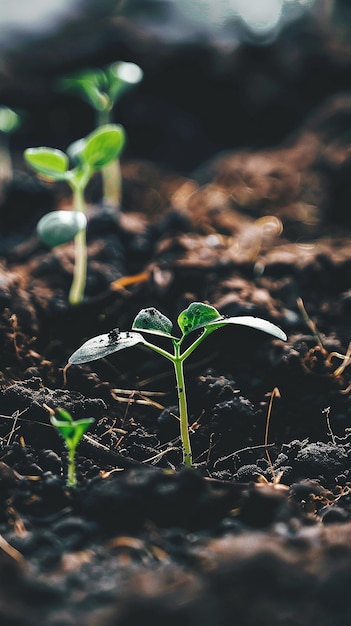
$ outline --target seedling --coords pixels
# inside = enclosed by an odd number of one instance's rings
[[[76,465],[75,461],[77,446],[90,425],[95,421],[94,418],[87,418],[74,421],[69,412],[60,408],[55,410],[55,414],[50,416],[51,423],[63,438],[64,440],[67,451],[67,487],[73,487],[77,484],[76,473]]]
[[[186,309],[180,313],[177,321],[182,335],[178,338],[172,334],[173,325],[170,319],[154,308],[149,308],[141,310],[134,319],[131,331],[123,332],[115,329],[106,334],[99,335],[85,342],[69,359],[69,364],[80,364],[100,359],[120,350],[140,345],[150,349],[172,362],[174,368],[178,397],[180,425],[180,434],[183,450],[183,458],[184,466],[192,467],[192,452],[189,431],[188,411],[184,373],[184,362],[202,342],[209,335],[223,327],[231,325],[247,326],[267,333],[282,340],[287,340],[285,333],[274,324],[263,319],[251,316],[224,317],[212,306],[199,302],[194,302]],[[142,333],[168,339],[174,349],[170,352],[147,340]],[[190,345],[183,347],[183,341],[195,331],[199,331]]]
[[[11,154],[10,156],[8,136],[19,127],[21,121],[19,115],[9,107],[5,106],[1,106],[0,109],[0,179],[2,184],[12,179],[13,172]]]
[[[95,69],[85,70],[61,79],[59,84],[63,88],[80,94],[95,110],[97,127],[112,123],[112,109],[121,96],[130,88],[140,82],[143,76],[143,72],[139,66],[133,63],[123,62],[115,62],[101,69]],[[114,160],[102,168],[103,188],[104,203],[113,206],[121,206],[121,176],[119,160]]]
[[[24,156],[29,165],[42,177],[48,181],[66,181],[72,189],[73,195],[73,206],[74,212],[70,213],[66,211],[55,211],[47,214],[38,223],[38,234],[47,245],[54,247],[75,239],[75,259],[72,284],[69,295],[69,301],[71,305],[79,304],[83,298],[85,289],[87,268],[86,225],[84,191],[93,173],[97,171],[118,157],[123,148],[125,140],[124,129],[119,125],[109,124],[101,127],[84,138],[73,143],[67,150],[67,154],[60,150],[46,147],[29,148],[25,151]],[[69,170],[69,155],[74,162],[74,166]]]

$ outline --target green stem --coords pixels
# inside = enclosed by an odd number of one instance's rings
[[[192,467],[192,452],[190,440],[187,400],[185,387],[184,370],[183,363],[184,365],[184,358],[179,356],[179,345],[175,344],[175,353],[174,366],[177,388],[179,409],[180,425],[180,432],[183,449],[183,462],[185,467]]]
[[[105,108],[101,110],[97,110],[96,121],[96,126],[99,127],[111,123],[111,107],[109,108]]]
[[[72,284],[69,294],[69,303],[72,305],[78,305],[83,299],[86,282],[87,266],[87,255],[86,230],[84,229],[77,233],[74,239],[75,249],[75,258]],[[83,188],[79,186],[74,188],[74,210],[78,211],[85,212],[85,205],[84,201]]]
[[[173,362],[175,361],[175,357],[167,351],[154,344],[145,341],[144,340],[143,345],[148,348],[159,354],[169,360]]]
[[[0,133],[0,189],[2,190],[6,183],[12,179],[13,175],[13,171],[12,162],[9,149],[8,143],[8,139],[5,133]]]
[[[199,345],[214,329],[209,328],[205,328],[204,332],[180,355],[182,341],[185,337],[183,336],[179,341],[174,343],[175,355],[173,361],[175,372],[177,388],[180,419],[180,429],[183,448],[183,460],[185,467],[192,467],[192,452],[189,431],[189,425],[187,401],[185,386],[184,369],[184,362]]]
[[[68,465],[67,482],[67,486],[71,487],[75,486],[77,482],[76,478],[75,463],[75,449],[68,449]]]
[[[111,207],[118,208],[121,206],[121,171],[119,159],[117,159],[110,163],[103,168],[101,172],[103,181],[103,203]]]
[[[192,452],[189,433],[189,425],[184,373],[183,364],[187,354],[180,355],[181,341],[177,341],[173,340],[174,351],[174,355],[153,344],[146,342],[142,345],[149,348],[172,362],[174,367],[178,397],[178,401],[180,424],[180,433],[183,450],[183,462],[185,467],[192,467]]]
[[[206,328],[205,329],[203,333],[186,349],[182,355],[182,359],[185,360],[202,342],[208,335],[212,333],[216,329]],[[184,337],[182,337],[181,341],[183,341]]]
[[[183,450],[183,462],[185,467],[192,467],[192,451],[189,432],[189,426],[188,411],[184,373],[184,362],[206,337],[217,329],[215,328],[207,327],[197,339],[181,354],[181,345],[186,336],[184,335],[178,340],[173,340],[174,351],[174,355],[153,344],[145,341],[143,345],[151,349],[172,362],[174,367],[178,397],[178,401],[180,424],[180,433]]]
[[[119,208],[121,204],[121,195],[122,179],[119,159],[116,159],[102,168],[101,172],[103,187],[103,203],[111,207]],[[111,123],[111,109],[106,109],[102,111],[98,111],[97,120],[97,126],[99,127],[103,125]]]

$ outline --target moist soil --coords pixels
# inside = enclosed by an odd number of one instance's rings
[[[350,156],[343,130],[351,121],[351,99],[337,97],[307,120],[287,142],[269,150],[222,153],[185,176],[144,161],[123,162],[123,209],[90,204],[88,211],[89,262],[86,295],[83,304],[71,308],[66,301],[74,262],[71,243],[49,251],[35,236],[35,221],[49,209],[68,203],[64,190],[47,186],[19,171],[5,189],[0,210],[1,391],[0,396],[0,615],[3,626],[133,626],[141,621],[155,625],[248,626],[341,626],[350,624],[351,538],[351,371],[348,347],[351,340],[351,221],[348,199]],[[86,365],[66,367],[69,356],[87,339],[117,327],[127,331],[139,310],[153,305],[173,320],[193,301],[209,302],[225,315],[256,315],[280,325],[289,337],[285,343],[248,328],[224,328],[208,338],[187,362],[186,372],[194,469],[183,469],[173,371],[157,354],[134,348]],[[96,418],[80,445],[77,457],[78,486],[66,488],[66,458],[62,441],[50,424],[50,409],[65,408],[76,418]]]

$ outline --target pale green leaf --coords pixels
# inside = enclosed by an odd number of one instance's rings
[[[19,127],[20,123],[20,118],[18,114],[7,106],[0,106],[0,131],[6,133],[10,133],[14,131]]]
[[[109,95],[112,102],[116,102],[123,93],[125,91],[142,80],[143,72],[139,66],[134,63],[126,62],[116,62],[104,68],[109,85]]]
[[[86,216],[83,212],[75,211],[70,211],[58,210],[56,211],[50,212],[41,218],[37,225],[37,231],[40,238],[46,245],[53,247],[61,245],[73,240],[78,233],[86,228],[87,222]]]
[[[36,148],[29,148],[25,150],[24,157],[28,164],[36,171],[44,177],[50,180],[63,180],[67,179],[68,162],[68,158],[66,154],[60,150],[46,147],[38,147]]]
[[[94,170],[98,170],[119,157],[123,149],[125,142],[125,133],[122,126],[113,124],[108,124],[100,127],[89,135],[84,140],[85,144],[81,150],[78,156],[82,160]]]
[[[287,341],[287,336],[278,326],[271,322],[261,318],[252,316],[239,316],[235,317],[222,317],[219,319],[206,324],[206,329],[209,328],[215,330],[222,327],[230,325],[236,325],[249,327],[258,330],[262,331],[284,341]]]
[[[172,337],[172,328],[173,326],[171,320],[155,308],[151,306],[150,308],[142,309],[137,315],[134,320],[132,327],[133,330],[138,330],[162,336]]]
[[[69,359],[69,363],[74,364],[80,364],[100,359],[118,351],[135,346],[139,344],[145,344],[146,342],[140,333],[133,332],[129,331],[125,332],[120,332],[117,328],[108,333],[100,335],[90,339],[74,352]]]

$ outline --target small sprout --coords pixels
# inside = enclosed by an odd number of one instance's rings
[[[181,337],[176,337],[171,334],[173,326],[171,320],[153,307],[141,310],[134,319],[131,332],[121,332],[117,329],[107,334],[100,335],[89,340],[69,357],[69,364],[81,364],[102,358],[123,349],[140,345],[150,349],[172,362],[174,370],[178,395],[180,422],[180,433],[183,450],[183,458],[184,466],[192,467],[192,452],[189,431],[188,411],[184,373],[184,362],[208,335],[223,327],[234,325],[245,326],[261,331],[284,341],[288,338],[285,333],[274,324],[264,319],[251,316],[224,317],[212,306],[199,302],[193,302],[188,308],[181,312],[178,318],[178,325],[181,331]],[[144,338],[142,333],[157,335],[169,339],[173,347],[172,353],[164,349]],[[199,331],[190,345],[186,349],[182,346],[184,339],[194,331]]]
[[[15,131],[19,127],[21,122],[20,117],[17,113],[10,108],[6,106],[0,106],[0,132],[9,134]]]
[[[74,420],[68,411],[58,408],[50,418],[51,423],[57,430],[64,440],[67,451],[67,487],[74,487],[77,483],[75,457],[78,444],[89,427],[95,421],[94,418],[87,418],[78,420]]]
[[[104,70],[108,84],[108,96],[111,103],[111,109],[124,93],[143,79],[143,71],[136,63],[119,61],[111,64],[104,68]]]
[[[84,191],[93,173],[97,171],[118,157],[124,146],[125,138],[124,129],[119,125],[109,124],[101,127],[84,138],[75,142],[67,150],[67,154],[60,150],[46,147],[29,148],[23,153],[28,164],[42,177],[48,181],[67,181],[73,192],[73,207],[74,211],[71,215],[66,211],[56,211],[45,216],[38,222],[38,234],[46,244],[53,247],[74,240],[75,244],[75,260],[72,284],[69,295],[69,302],[73,305],[79,304],[83,299],[86,281],[87,263],[86,228]],[[69,170],[70,157],[74,162],[74,166]]]
[[[0,109],[0,178],[1,184],[12,179],[13,173],[12,161],[9,148],[9,140],[8,138],[11,133],[17,130],[21,122],[20,116],[10,108],[6,106],[1,106]]]
[[[85,70],[60,79],[60,84],[61,88],[79,93],[98,113],[97,126],[107,123],[106,114],[110,113],[112,109],[123,93],[141,81],[143,77],[143,72],[139,66],[134,63],[120,61],[110,64],[101,69],[95,69]]]
[[[144,73],[139,66],[134,63],[124,62],[116,62],[99,69],[84,70],[61,79],[59,83],[61,88],[78,93],[96,110],[96,124],[97,128],[112,122],[111,113],[114,106],[119,99],[127,90],[141,81]],[[104,203],[113,206],[121,206],[121,175],[118,157],[101,166],[103,181],[103,189]]]

